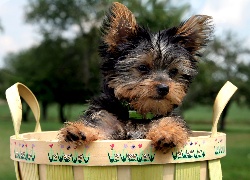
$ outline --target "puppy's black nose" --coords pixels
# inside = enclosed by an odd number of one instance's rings
[[[161,84],[157,85],[156,89],[157,87],[157,92],[160,96],[164,96],[168,94],[169,92],[169,86],[168,86],[164,84]]]

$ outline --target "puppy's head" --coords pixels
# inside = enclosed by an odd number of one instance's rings
[[[103,60],[102,70],[104,77],[104,83],[114,91],[114,95],[120,100],[123,100],[129,103],[131,107],[141,114],[145,114],[150,112],[156,115],[165,115],[181,104],[187,92],[190,82],[197,73],[197,64],[201,49],[207,44],[213,31],[212,19],[210,16],[200,15],[193,16],[178,26],[163,30],[153,33],[137,24],[134,16],[125,6],[119,3],[113,3],[103,22],[102,29],[103,34],[102,39],[102,44],[100,48],[100,54]]]

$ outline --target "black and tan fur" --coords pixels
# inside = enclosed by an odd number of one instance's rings
[[[102,29],[102,44],[100,47],[100,54],[103,62],[101,68],[103,76],[103,91],[100,96],[92,100],[89,108],[78,122],[69,122],[65,127],[60,130],[60,140],[74,143],[78,145],[88,143],[95,140],[114,139],[139,139],[146,138],[151,140],[154,147],[165,152],[172,147],[182,147],[187,141],[191,132],[182,118],[173,114],[173,110],[177,107],[181,105],[193,78],[197,73],[197,65],[201,50],[206,46],[213,31],[212,19],[210,16],[200,15],[193,16],[178,26],[152,33],[148,29],[138,25],[133,14],[123,5],[119,3],[113,3],[103,22]],[[133,110],[142,115],[142,119],[133,119],[129,118],[129,110]],[[148,113],[154,114],[150,120],[145,118]]]

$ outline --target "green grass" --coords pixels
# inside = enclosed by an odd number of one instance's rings
[[[250,119],[250,110],[245,107],[237,107],[234,103],[229,111],[229,115],[227,118],[227,122],[228,122],[226,131],[227,137],[227,156],[221,159],[223,174],[223,179],[226,180],[245,179],[249,179],[250,175]],[[1,161],[0,166],[0,180],[3,179],[14,180],[15,178],[14,168],[13,161],[9,157],[9,137],[14,134],[13,127],[9,110],[6,104],[0,104],[0,153],[0,157]],[[184,116],[190,126],[192,130],[201,130],[210,131],[211,127],[212,107],[199,106],[201,107],[195,107],[192,109],[185,112]],[[41,121],[42,131],[57,130],[63,126],[58,120],[57,111],[57,105],[52,105],[49,109],[49,117],[47,121]],[[67,106],[65,109],[69,121],[70,120],[76,120],[86,106],[73,105],[75,106]],[[22,123],[21,129],[21,133],[26,132],[30,132],[34,130],[35,124],[34,119],[30,113],[29,123]]]
[[[212,106],[195,106],[194,108],[187,110],[183,113],[184,116],[186,121],[192,123],[204,123],[204,122],[208,123],[212,122],[212,115],[213,111]],[[239,106],[235,103],[231,103],[233,104],[229,107],[228,113],[226,119],[227,123],[236,123],[249,124],[250,126],[250,111],[248,107],[244,106]]]

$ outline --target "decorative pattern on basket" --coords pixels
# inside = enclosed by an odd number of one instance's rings
[[[221,155],[226,154],[226,148],[225,144],[224,144],[222,139],[217,139],[214,141],[217,141],[217,145],[215,146],[214,147],[214,154],[217,155]]]
[[[66,148],[62,144],[60,147],[60,152],[54,152],[53,149],[53,145],[55,144],[50,144],[50,151],[48,152],[48,156],[49,162],[55,162],[68,163],[83,164],[87,164],[89,162],[90,156],[90,155],[86,153],[86,147],[82,153],[79,153],[75,150],[73,154],[71,153],[65,153],[65,149],[66,149],[66,151],[70,150],[71,148],[71,146],[69,144]],[[75,147],[74,149],[76,149]]]
[[[115,144],[111,144],[110,146],[111,148],[111,152],[108,152],[108,156],[110,163],[125,162],[136,162],[140,163],[153,162],[155,157],[155,153],[151,145],[150,148],[145,150],[142,150],[142,143],[138,143],[140,144],[133,144],[129,146],[128,144],[124,144],[122,152],[116,152],[114,148],[115,148]]]
[[[13,135],[10,140],[11,144],[11,155],[11,159],[26,162],[33,162],[38,164],[69,165],[98,165],[102,166],[109,165],[130,165],[155,164],[178,163],[203,161],[211,159],[217,159],[226,155],[226,135],[223,133],[218,133],[217,137],[210,137],[211,133],[207,132],[193,132],[194,137],[190,137],[190,141],[181,149],[173,148],[171,152],[164,154],[160,151],[155,151],[151,144],[151,140],[122,140],[110,141],[112,140],[97,141],[90,144],[87,146],[77,147],[66,143],[61,145],[56,139],[57,131],[52,131],[48,132],[26,133],[19,135],[22,139],[18,140]],[[33,138],[32,140],[26,141],[29,137]]]
[[[16,159],[24,160],[30,162],[34,162],[35,160],[35,156],[36,158],[34,150],[35,145],[33,144],[32,143],[31,148],[26,144],[24,144],[18,143],[18,146],[16,142],[14,142],[14,154]]]

